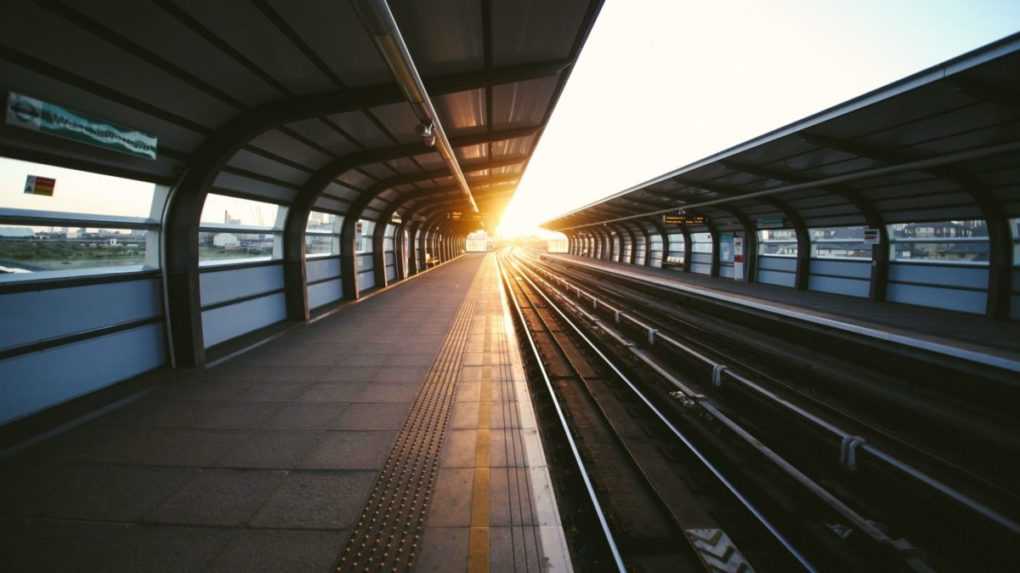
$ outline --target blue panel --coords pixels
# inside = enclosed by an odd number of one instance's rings
[[[388,266],[386,269],[386,273],[387,281],[391,282],[396,279],[396,270],[395,266]]]
[[[282,264],[275,264],[270,266],[263,266],[233,270],[225,270],[214,272],[203,272],[200,276],[200,286],[201,298],[203,306],[209,305],[228,300],[278,290],[284,287]]]
[[[984,314],[987,296],[985,292],[965,291],[952,289],[894,283],[890,283],[887,288],[887,297],[890,301],[973,313]]]
[[[757,282],[782,286],[791,287],[795,286],[795,274],[791,273],[782,272],[759,269],[757,276]]]
[[[692,272],[708,275],[711,273],[711,266],[707,264],[697,263],[692,262],[691,267]]]
[[[719,275],[723,278],[728,278],[732,279],[734,275],[734,269],[732,265],[720,265],[720,271]]]
[[[812,259],[810,262],[810,270],[811,274],[818,274],[865,279],[870,279],[871,273],[871,261],[853,261]]]
[[[375,277],[374,272],[370,270],[371,271],[367,271],[359,273],[357,281],[359,290],[363,291],[375,287]]]
[[[312,309],[334,302],[342,298],[342,284],[340,280],[333,280],[313,285],[308,287],[309,308]]]
[[[809,290],[859,297],[869,297],[870,282],[867,280],[863,280],[847,278],[838,278],[818,276],[812,275],[809,279]]]
[[[385,253],[385,262],[387,266],[390,266],[395,264],[395,257],[394,253],[391,251]]]
[[[356,269],[360,272],[358,273],[370,270],[374,267],[373,262],[373,256],[370,252],[366,254],[361,254],[356,257]]]
[[[328,258],[330,259],[308,260],[306,264],[307,282],[314,282],[328,278],[339,277],[341,274],[341,266],[339,258]]]
[[[789,258],[765,256],[759,256],[758,261],[759,269],[793,272],[796,271],[796,258]]]
[[[986,289],[988,281],[988,268],[982,268],[951,266],[942,266],[922,264],[902,264],[894,263],[890,265],[889,280],[896,282],[910,282],[941,286],[957,286]]]
[[[283,293],[274,294],[223,307],[202,312],[203,337],[207,348],[219,343],[286,319],[285,297]]]
[[[162,303],[159,279],[144,279],[132,281],[15,293],[0,295],[0,316],[2,320],[0,331],[0,348],[19,346],[33,342],[154,317],[162,315]]]
[[[162,324],[150,324],[100,337],[85,340],[11,358],[0,362],[0,425],[40,411],[164,365],[166,361],[164,337]]]

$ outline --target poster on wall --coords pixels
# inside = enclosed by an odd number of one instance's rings
[[[100,120],[88,118],[84,114],[35,98],[11,91],[7,99],[6,112],[6,125],[47,134],[99,147],[113,151],[154,160],[157,156],[158,140],[155,136]]]
[[[24,187],[24,194],[38,195],[50,197],[54,195],[56,180],[52,178],[29,175],[26,178],[26,183]]]

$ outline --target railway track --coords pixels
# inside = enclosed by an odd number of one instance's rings
[[[761,561],[767,563],[781,552],[802,568],[841,569],[928,570],[930,555],[919,553],[896,528],[889,534],[885,525],[877,525],[871,510],[889,503],[886,495],[861,505],[854,487],[844,487],[843,480],[857,480],[855,473],[838,475],[818,471],[817,463],[807,463],[786,444],[798,441],[804,425],[762,424],[750,417],[734,415],[732,409],[762,406],[762,400],[715,402],[670,374],[678,364],[657,360],[645,338],[666,334],[631,316],[624,315],[603,301],[586,307],[582,292],[529,261],[503,259],[503,269],[534,317],[521,319],[530,329],[547,333],[538,336],[537,352],[552,364],[575,361],[593,351],[571,353],[546,339],[557,340],[553,333],[570,331],[555,320],[557,315],[568,321],[564,308],[588,331],[610,341],[599,346],[614,348],[628,365],[617,367],[593,343],[594,352],[622,376],[629,367],[635,382],[613,383],[614,388],[629,386],[634,402],[644,404],[654,412],[640,411],[631,403],[622,408],[645,421],[659,419],[674,443],[688,441],[688,451],[701,449],[702,463],[717,480],[726,483],[730,499],[740,499],[745,514],[753,515],[758,526],[770,531],[773,548],[748,547],[748,555],[765,554]],[[597,392],[607,387],[605,375],[599,371],[587,383],[583,377],[562,378],[554,385],[557,392],[575,392],[584,387],[590,401],[598,402]],[[857,451],[861,443],[853,444],[849,456],[860,455],[859,465],[874,465],[874,449]],[[750,531],[748,520],[734,519],[732,510],[726,517],[727,523],[737,523],[735,539]],[[713,368],[708,375],[718,384],[723,378],[743,377],[728,369]],[[971,562],[994,566],[1003,563],[997,555],[985,553]],[[958,557],[939,554],[935,560],[940,566],[961,567]],[[726,505],[714,498],[710,514]],[[601,307],[603,318],[608,310],[611,320],[600,319],[593,310]],[[782,415],[773,402],[765,411]],[[656,487],[644,475],[645,489]],[[574,399],[573,407],[583,407],[584,400]],[[629,321],[640,328],[620,328]],[[697,354],[705,348],[684,348]],[[582,338],[581,328],[571,325]],[[900,478],[918,478],[911,474]]]
[[[615,366],[521,270],[503,260],[504,278],[549,399],[560,422],[559,430],[570,445],[572,462],[584,485],[608,550],[587,563],[585,567],[650,571],[755,571],[737,545],[742,547],[760,563],[756,570],[815,570],[815,566],[793,546],[687,438],[653,404],[621,370]],[[722,528],[718,517],[725,517],[728,527]]]
[[[994,496],[1020,504],[1020,467],[1000,464],[1002,459],[1020,456],[1020,426],[1011,408],[1002,408],[1020,399],[1018,382],[1005,374],[941,359],[929,362],[930,356],[896,352],[857,341],[852,337],[811,329],[801,333],[793,323],[771,320],[724,307],[713,307],[694,297],[550,261],[541,261],[541,267],[584,287],[605,302],[627,310],[627,314],[655,327],[718,361],[768,383],[772,389],[797,399],[853,431],[881,441],[886,448],[909,454],[922,454],[923,462],[942,474],[952,473],[961,486],[968,481],[974,491],[986,490]]]

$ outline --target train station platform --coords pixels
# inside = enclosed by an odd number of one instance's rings
[[[0,460],[0,545],[5,571],[296,571],[377,570],[460,571],[569,571],[570,561],[494,255],[467,255],[309,323],[293,327],[277,338],[211,368],[191,371],[160,371],[162,379],[137,400]]]
[[[562,254],[544,255],[561,262],[608,272],[746,307],[845,331],[1010,370],[1020,372],[1020,323],[1013,321],[996,321],[980,316],[917,306],[882,302],[878,303],[864,299],[758,283],[751,283],[693,273],[598,260],[581,256]]]

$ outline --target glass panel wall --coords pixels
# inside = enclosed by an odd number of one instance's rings
[[[110,272],[126,272],[159,269],[159,222],[169,188],[152,183],[9,158],[0,157],[0,281],[8,282],[26,279],[53,278]]]
[[[199,238],[199,265],[204,266],[255,262],[282,258],[282,234],[287,208],[276,204],[217,194],[208,194],[200,219]]]
[[[990,257],[990,246],[985,220],[957,220],[950,221],[893,224],[888,227],[891,242],[890,253],[892,261],[907,262],[974,265],[987,265]]]
[[[668,234],[669,246],[665,261],[665,265],[683,265],[685,261],[685,246],[684,235],[680,232]]]
[[[305,238],[306,248],[306,258],[336,256],[341,255],[341,236],[343,217],[334,214],[317,211],[311,211],[306,228]]]
[[[701,233],[691,233],[692,251],[694,253],[713,253],[712,237],[711,234],[707,232]]]
[[[854,260],[870,260],[872,256],[872,245],[864,240],[865,226],[852,226],[850,227],[830,227],[809,229],[809,233],[811,248],[811,257],[818,259]]]
[[[798,253],[798,248],[796,236],[796,232],[792,229],[774,229],[770,230],[758,230],[758,254],[762,255],[782,257],[796,257]]]

